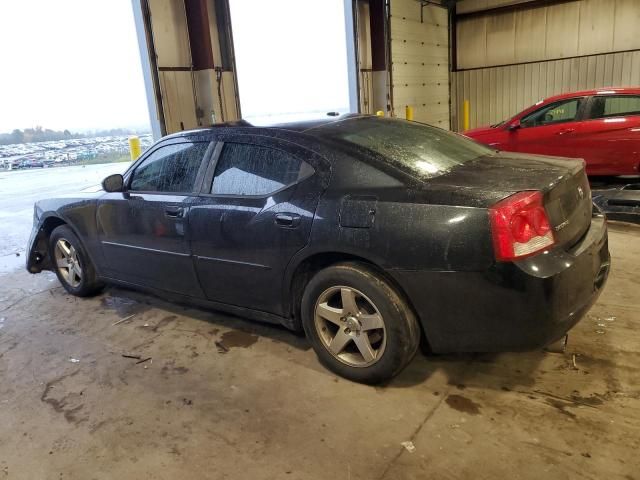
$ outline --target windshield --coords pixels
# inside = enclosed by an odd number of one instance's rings
[[[456,166],[486,155],[492,155],[494,151],[463,136],[423,124],[396,119],[372,117],[361,117],[330,124],[319,128],[313,133],[320,134],[324,137],[366,148],[384,157],[389,162],[424,177],[434,177],[440,175]]]

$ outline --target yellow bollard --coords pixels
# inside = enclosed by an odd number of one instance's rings
[[[376,112],[376,116],[380,117],[384,117],[384,111],[380,110]]]
[[[470,122],[470,104],[468,100],[464,100],[463,105],[463,131],[465,131],[469,130]]]
[[[139,137],[135,136],[130,136],[128,140],[129,142],[130,156],[132,161],[135,161],[141,154],[141,145]]]
[[[405,116],[406,120],[411,121],[413,121],[413,116],[414,110],[413,112],[413,107],[407,105],[405,108]]]

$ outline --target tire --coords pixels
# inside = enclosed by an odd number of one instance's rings
[[[49,238],[49,255],[52,267],[62,285],[70,294],[81,297],[91,296],[99,293],[103,286],[97,277],[95,269],[90,259],[78,238],[68,226],[62,225],[54,229]],[[61,266],[67,263],[67,267]]]
[[[304,291],[301,307],[302,323],[307,337],[322,364],[335,373],[352,381],[369,384],[376,384],[390,380],[406,367],[417,352],[420,342],[420,327],[411,309],[392,285],[372,268],[360,263],[351,262],[332,266],[318,272],[310,281]]]

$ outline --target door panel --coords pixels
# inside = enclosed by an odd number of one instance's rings
[[[105,265],[103,269],[106,275],[112,278],[140,285],[197,297],[204,297],[198,282],[189,246],[188,232],[189,209],[194,193],[200,189],[213,145],[209,142],[191,141],[184,139],[170,140],[156,146],[139,161],[125,180],[126,192],[106,193],[99,201],[96,215],[100,241]]]
[[[97,220],[105,262],[105,272],[108,276],[124,281],[187,295],[203,297],[195,273],[187,239],[188,223],[189,197],[183,195],[108,193],[100,200],[97,213]]]
[[[638,174],[640,159],[640,96],[634,95],[597,95],[592,98],[588,115],[589,119],[584,122],[584,149],[588,152],[587,163],[587,173],[597,175],[629,175]]]
[[[524,116],[520,121],[520,127],[509,131],[508,139],[504,149],[509,151],[576,158],[582,158],[585,153],[576,140],[582,136],[583,124],[581,118],[586,98],[578,97],[546,105],[535,111]]]
[[[582,131],[581,148],[588,152],[585,156],[587,163],[587,173],[594,175],[631,175],[638,174],[638,166],[640,162],[640,116],[631,116],[629,117],[621,117],[591,120],[583,122],[584,126]]]
[[[191,248],[194,256],[197,273],[206,296],[210,300],[254,309],[276,314],[282,314],[283,273],[291,257],[308,243],[315,210],[323,187],[324,166],[316,164],[313,169],[290,184],[262,196],[236,195],[203,195],[196,199],[190,210]],[[275,139],[253,140],[260,147],[274,147],[307,162],[312,155],[299,147]],[[262,180],[254,184],[259,188],[263,188],[270,182]],[[235,143],[241,143],[243,139],[235,139]],[[220,155],[225,156],[224,147]]]
[[[511,131],[508,140],[506,150],[519,152],[545,155],[564,156],[568,156],[569,151],[566,146],[568,137],[576,134],[576,127],[578,122],[571,122],[567,124],[531,127],[518,129]]]

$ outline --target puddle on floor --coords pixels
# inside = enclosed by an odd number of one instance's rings
[[[148,310],[150,307],[135,300],[129,298],[110,295],[101,298],[101,305],[105,308],[113,310],[122,318]]]
[[[480,405],[469,399],[461,395],[454,394],[450,395],[446,398],[446,403],[452,408],[458,411],[472,415],[476,415],[480,413]]]
[[[249,347],[254,344],[258,341],[258,335],[253,334],[239,330],[232,330],[222,334],[220,341],[221,344],[228,349],[236,347],[245,348]]]

